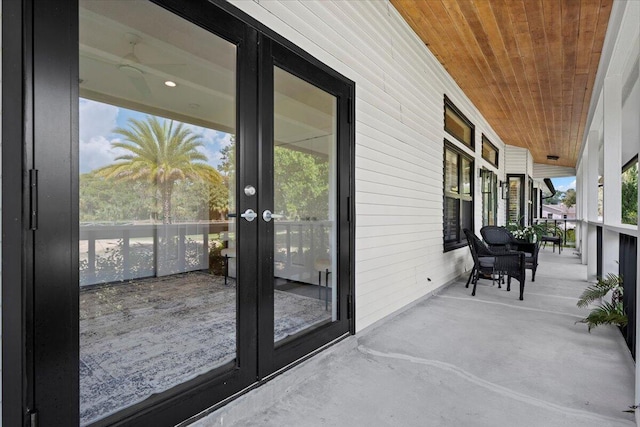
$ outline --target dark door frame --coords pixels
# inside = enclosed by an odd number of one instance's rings
[[[7,425],[27,425],[35,415],[40,425],[79,425],[78,322],[78,139],[78,5],[77,0],[54,2],[47,0],[5,1],[3,5],[3,111],[2,210],[3,232],[2,279],[3,422]],[[259,139],[256,67],[260,33],[272,38],[302,59],[341,80],[348,95],[340,105],[346,122],[339,132],[347,143],[338,148],[349,159],[348,166],[339,170],[340,199],[338,207],[348,224],[338,231],[345,239],[340,239],[340,270],[345,271],[344,292],[339,309],[348,321],[348,331],[355,334],[354,269],[355,204],[354,199],[355,142],[354,113],[355,84],[231,5],[220,0],[185,2],[178,0],[150,0],[243,47],[238,70],[238,111],[248,116],[239,121],[238,138],[255,141]],[[126,409],[92,425],[173,425],[209,407],[252,384],[258,379],[254,347],[245,346],[238,350],[239,364],[251,369],[236,369],[225,375],[205,375]],[[256,181],[258,172],[251,161],[258,158],[257,144],[240,144],[246,146],[238,157],[248,160],[238,165],[244,171],[237,188]],[[285,366],[317,348],[309,339],[304,339],[271,362],[271,371]],[[255,343],[257,316],[247,315],[238,319],[239,336],[246,335]],[[240,305],[257,310],[258,294],[239,292]],[[241,210],[252,207],[238,190],[238,203]],[[259,274],[262,266],[252,266],[246,275]],[[252,244],[239,238],[239,252]]]
[[[27,335],[27,313],[32,311],[25,304],[32,298],[23,284],[30,280],[32,268],[30,255],[32,248],[27,210],[22,209],[27,206],[28,182],[22,174],[32,167],[32,135],[28,127],[33,118],[27,88],[30,90],[33,77],[31,62],[32,50],[30,21],[24,18],[31,15],[31,3],[5,0],[2,4],[2,141],[2,342],[2,421],[4,425],[21,426],[26,422],[26,414],[33,408],[32,389],[28,387],[28,378],[32,378],[31,357],[25,349],[32,336]]]
[[[507,183],[509,183],[511,178],[518,178],[520,181],[520,195],[519,206],[520,212],[519,225],[525,226],[525,191],[526,191],[525,184],[525,174],[507,174]],[[509,206],[509,199],[507,199],[506,214],[506,223],[509,224],[509,213],[510,215]]]
[[[352,128],[349,116],[349,109],[352,102],[350,85],[343,79],[326,72],[324,67],[318,66],[287,47],[265,36],[261,40],[260,79],[261,118],[259,146],[260,168],[273,163],[273,126],[274,108],[273,101],[274,85],[273,70],[276,66],[335,96],[337,100],[337,130],[338,134],[337,159],[338,186],[336,193],[336,229],[340,256],[337,263],[338,273],[338,319],[279,347],[274,347],[273,302],[273,222],[266,223],[260,222],[259,240],[262,253],[270,255],[259,257],[261,274],[259,316],[260,355],[259,366],[259,378],[261,379],[301,358],[317,349],[319,342],[327,343],[339,336],[354,331],[351,327],[353,318],[349,305],[351,272],[348,255],[353,246],[349,241],[351,233],[349,212],[350,208],[351,180],[339,179],[350,176],[352,148],[350,141]],[[260,212],[266,209],[273,210],[273,170],[262,170],[259,195]]]

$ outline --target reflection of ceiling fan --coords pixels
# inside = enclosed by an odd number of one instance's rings
[[[144,73],[137,65],[141,64],[139,59],[135,54],[135,46],[140,42],[140,38],[138,35],[131,33],[126,33],[125,36],[131,47],[131,52],[127,53],[121,60],[120,64],[116,65],[118,70],[128,77],[129,80],[140,94],[146,97],[150,96],[151,92],[144,77]]]

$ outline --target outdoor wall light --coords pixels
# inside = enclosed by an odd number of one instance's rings
[[[501,195],[502,199],[508,199],[508,182],[506,181],[501,181],[500,184],[501,191]]]

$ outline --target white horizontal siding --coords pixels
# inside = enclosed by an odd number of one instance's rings
[[[442,230],[443,198],[443,100],[445,93],[476,126],[476,152],[464,149],[476,158],[476,170],[483,166],[496,170],[481,160],[481,136],[484,132],[503,154],[505,146],[453,80],[388,1],[286,1],[262,0],[253,2],[236,0],[233,4],[356,83],[356,166],[355,175],[356,197],[356,325],[359,330],[412,302],[468,270],[472,264],[467,247],[443,254]],[[476,177],[476,214],[482,214],[479,181]],[[496,171],[502,180],[504,175],[504,160]]]
[[[505,148],[505,170],[507,174],[526,174],[528,167],[528,150],[524,148],[507,145]]]
[[[566,167],[551,165],[535,163],[533,165],[533,178],[539,178],[541,179],[546,178],[565,177],[576,176],[576,169],[571,167]]]

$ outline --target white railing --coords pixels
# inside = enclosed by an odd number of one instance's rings
[[[563,246],[569,244],[577,245],[576,239],[578,239],[580,222],[575,219],[555,219],[539,218],[534,220],[535,222],[539,224],[543,223],[547,225],[550,233],[555,234],[554,230],[559,230],[561,235],[562,241]],[[572,233],[568,232],[572,230]]]
[[[210,234],[214,234],[216,238],[222,232],[234,227],[232,218],[231,221],[199,222],[172,224],[86,224],[80,226],[80,286],[174,274],[209,269]],[[301,282],[316,284],[318,275],[315,264],[318,259],[330,257],[332,221],[274,221],[274,276]],[[236,259],[229,259],[229,276],[235,277]],[[235,235],[231,233],[232,239],[223,243],[229,247],[235,247]]]
[[[323,258],[329,258],[331,253],[332,239],[332,221],[276,221],[274,225],[275,242],[274,255],[274,276],[306,283],[318,284],[318,272],[315,268],[316,260]]]
[[[209,233],[217,233],[228,228],[228,221],[220,222],[198,222],[163,225],[159,224],[81,225],[79,230],[80,250],[80,286],[85,285],[146,277],[159,276],[208,268]]]

